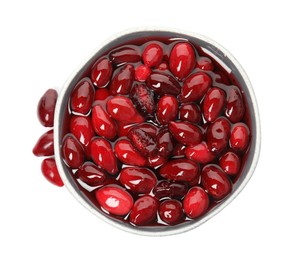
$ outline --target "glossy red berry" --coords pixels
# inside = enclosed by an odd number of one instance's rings
[[[129,98],[122,96],[115,96],[107,102],[107,110],[110,115],[115,119],[119,121],[130,123],[140,123],[144,121],[144,119],[138,112]]]
[[[101,168],[97,167],[94,163],[90,162],[86,162],[77,170],[76,175],[79,179],[85,183],[90,186],[98,186],[103,185],[106,179],[106,173]]]
[[[225,105],[225,101],[226,97],[225,98],[225,93],[222,89],[214,87],[209,90],[206,95],[203,102],[203,110],[204,118],[209,122],[213,122],[222,112]]]
[[[129,190],[133,192],[141,194],[145,194],[150,193],[150,192],[156,184],[157,182],[157,178],[155,174],[151,170],[147,168],[135,167],[129,167],[121,170],[119,178],[120,183],[124,186]]]
[[[85,78],[83,79],[77,83],[71,95],[70,105],[73,112],[83,114],[85,115],[90,111],[94,97],[94,88],[90,79],[89,78]]]
[[[128,94],[132,86],[132,84],[134,80],[135,71],[133,65],[129,64],[127,64],[119,69],[116,73],[111,82],[109,86],[109,90],[112,95],[122,94],[123,95]]]
[[[196,218],[200,216],[205,213],[208,208],[209,204],[209,198],[207,194],[201,187],[196,186],[189,189],[189,190],[185,197],[183,201],[183,208],[186,215],[190,218]]]
[[[54,145],[53,130],[49,130],[49,131],[43,134],[38,140],[33,149],[33,154],[36,156],[49,156],[54,155]]]
[[[86,147],[87,146],[88,146],[91,140],[94,136],[95,134],[93,129],[92,124],[90,117],[77,116],[73,116],[71,119],[70,124],[70,132],[76,137],[78,141]]]
[[[141,59],[141,55],[140,50],[137,46],[131,45],[127,45],[120,47],[113,50],[110,54],[110,60],[114,63],[112,64],[119,65],[125,63],[132,63],[139,62]]]
[[[64,138],[62,144],[62,152],[64,160],[68,166],[74,169],[76,169],[80,167],[83,164],[84,160],[84,151],[80,142],[71,134],[67,134]]]
[[[117,160],[112,149],[111,145],[106,139],[102,138],[97,138],[93,140],[92,141],[90,146],[91,148],[91,155],[94,162],[110,174],[115,174],[119,171],[118,170]]]
[[[159,207],[158,212],[161,219],[163,221],[168,224],[173,225],[174,225],[180,222],[182,218],[183,214],[183,211],[182,204],[180,201],[171,199],[166,200],[162,201]]]
[[[197,124],[201,122],[201,112],[198,106],[199,105],[193,104],[195,103],[191,103],[189,104],[185,104],[181,106],[180,111],[180,120],[185,121],[191,122],[192,123]]]
[[[178,104],[179,106],[177,99],[173,96],[166,95],[161,97],[157,105],[157,113],[156,111],[157,118],[160,124],[164,125],[169,123],[171,121],[175,120],[178,114]]]
[[[97,135],[104,137],[108,139],[114,139],[117,134],[117,126],[113,118],[111,118],[101,105],[97,105],[92,108],[92,124],[93,128]]]
[[[43,160],[41,166],[41,170],[44,177],[51,183],[55,185],[60,187],[64,186],[63,182],[60,176],[57,168],[56,163],[54,158],[47,158]]]
[[[180,80],[182,80],[188,76],[193,69],[196,62],[196,59],[194,49],[191,44],[190,44],[186,42],[182,42],[177,44],[176,44],[173,48],[170,54],[169,61],[169,65],[170,69],[174,76],[175,76]]]
[[[234,86],[229,86],[227,93],[226,105],[226,109],[225,114],[228,119],[233,123],[236,123],[242,120],[245,112],[245,109],[243,99],[241,93],[241,92],[238,87]]]
[[[227,196],[230,193],[232,189],[232,185],[228,177],[227,176],[220,167],[214,164],[209,164],[211,165],[207,165],[202,169],[201,178],[201,182],[203,187],[212,198],[216,200],[220,200]]]
[[[226,118],[222,117],[218,118],[208,127],[207,132],[207,143],[210,150],[216,152],[220,153],[221,152],[228,146],[230,134],[230,129],[231,127],[229,122]]]
[[[158,73],[152,73],[148,78],[146,82],[148,87],[156,93],[156,94],[161,96],[167,94],[176,96],[180,93],[180,89],[181,89],[179,84],[172,76],[164,74]]]
[[[223,171],[229,175],[237,175],[240,169],[240,159],[236,153],[230,151],[228,152],[226,152],[219,160],[219,164]]]
[[[178,158],[180,159],[175,159],[168,162],[163,165],[159,170],[160,175],[164,178],[169,180],[178,181],[182,181],[189,182],[195,179],[195,178],[199,173],[199,165],[195,162],[191,160],[183,158]]]
[[[41,124],[46,127],[52,127],[54,122],[54,116],[55,108],[57,100],[58,95],[55,89],[50,89],[46,91],[40,99],[38,104],[37,111],[38,118]]]
[[[158,201],[154,198],[149,195],[144,195],[136,200],[132,208],[132,210],[129,217],[130,222],[137,226],[150,224],[151,223],[156,219],[158,207]]]
[[[132,196],[125,190],[121,187],[117,185],[111,184],[112,185],[107,185],[97,190],[96,189],[95,195],[98,202],[102,208],[112,214],[120,216],[123,216],[129,213],[132,208],[134,202]]]
[[[147,45],[143,52],[142,57],[144,64],[149,67],[154,67],[158,65],[159,65],[162,60],[163,56],[163,50],[160,44],[155,43],[151,43]]]
[[[123,139],[116,142],[114,150],[115,150],[115,153],[118,159],[125,164],[129,165],[140,166],[145,166],[146,164],[146,158],[139,153],[134,147],[131,143],[131,142],[125,139]]]
[[[212,85],[212,81],[209,75],[203,72],[198,72],[193,74],[192,74],[185,80],[181,90],[181,94],[180,97],[182,102],[190,102],[195,101],[193,102],[199,101],[201,100],[211,86]]]
[[[177,122],[171,121],[169,124],[169,129],[172,134],[177,141],[183,144],[188,145],[194,145],[199,144],[202,140],[202,133],[199,127],[188,122]]]
[[[101,59],[97,61],[93,68],[91,72],[91,79],[93,83],[96,87],[101,88],[106,87],[109,82],[111,78],[112,72],[112,66],[110,62],[107,58],[101,58]]]
[[[175,147],[175,143],[173,138],[171,134],[168,130],[167,128],[162,130],[161,130],[157,136],[157,146],[158,152],[161,156],[166,157],[168,157],[173,151]]]
[[[187,158],[202,164],[210,163],[212,161],[216,158],[216,154],[210,150],[206,142],[202,142],[198,144],[193,146],[189,146],[185,148],[185,155]]]
[[[234,125],[231,131],[230,140],[230,146],[235,149],[241,151],[245,150],[247,147],[249,143],[249,139],[250,131],[248,127],[248,126],[243,123],[238,123]]]

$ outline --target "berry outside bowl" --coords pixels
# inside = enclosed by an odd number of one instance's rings
[[[55,157],[58,170],[64,184],[74,197],[86,208],[98,217],[111,225],[126,231],[136,234],[154,236],[160,236],[178,234],[196,228],[214,216],[232,201],[244,188],[250,179],[256,167],[259,158],[260,148],[260,127],[259,114],[255,96],[252,86],[244,70],[235,58],[224,48],[214,41],[204,36],[189,32],[182,32],[178,30],[154,28],[140,28],[121,33],[113,37],[98,47],[95,51],[73,74],[67,81],[60,92],[56,105],[54,123],[54,143]],[[249,123],[251,134],[252,135],[247,158],[244,162],[240,177],[233,186],[232,193],[217,205],[209,210],[202,217],[171,226],[134,226],[117,218],[112,217],[104,212],[93,203],[79,188],[70,171],[64,162],[62,157],[61,144],[64,136],[67,130],[68,114],[68,105],[71,93],[75,86],[84,75],[90,71],[92,66],[99,57],[107,50],[132,40],[149,37],[147,36],[165,37],[179,39],[186,39],[200,46],[206,54],[210,56],[224,68],[228,73],[232,73],[238,82],[243,93],[247,104],[249,116]]]

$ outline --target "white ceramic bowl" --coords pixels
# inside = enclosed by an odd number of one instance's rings
[[[170,235],[184,232],[195,228],[202,224],[214,216],[232,201],[243,189],[251,177],[254,171],[258,161],[260,150],[260,125],[259,114],[255,96],[252,86],[244,70],[235,58],[224,48],[214,41],[204,36],[189,32],[182,32],[177,30],[154,28],[140,28],[120,33],[113,37],[98,47],[93,54],[82,64],[77,69],[64,85],[58,98],[56,106],[54,124],[54,144],[56,163],[61,177],[66,187],[71,193],[81,204],[98,217],[108,223],[116,227],[129,232],[137,234],[155,236]],[[63,135],[64,127],[63,122],[68,103],[68,100],[72,90],[76,84],[82,77],[84,72],[90,68],[102,52],[124,42],[137,38],[149,36],[147,35],[158,36],[165,36],[173,38],[185,38],[201,46],[206,53],[210,55],[225,67],[228,71],[233,73],[243,90],[251,119],[251,128],[252,138],[248,158],[244,165],[241,175],[238,181],[234,184],[232,192],[228,197],[200,218],[196,220],[189,221],[173,226],[134,227],[128,223],[118,220],[108,215],[98,208],[80,191],[63,161],[61,156],[60,145]]]

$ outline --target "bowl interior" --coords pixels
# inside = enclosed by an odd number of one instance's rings
[[[229,52],[215,42],[203,36],[190,33],[181,33],[176,31],[146,30],[135,31],[119,35],[101,46],[85,63],[80,66],[64,86],[59,96],[56,107],[55,118],[55,156],[59,172],[66,186],[79,202],[92,212],[105,221],[115,226],[124,230],[139,234],[150,235],[168,235],[183,232],[195,228],[215,215],[234,199],[247,183],[251,176],[255,168],[258,159],[260,146],[260,131],[258,111],[254,94],[250,82],[241,66]],[[67,131],[67,126],[66,122],[68,117],[68,102],[71,92],[78,81],[88,73],[95,61],[109,50],[116,46],[125,44],[132,40],[147,37],[157,37],[180,38],[186,39],[198,45],[209,55],[234,76],[238,84],[244,93],[246,105],[249,115],[248,122],[251,129],[252,138],[248,153],[247,159],[244,163],[240,177],[234,184],[232,193],[222,202],[210,210],[200,218],[195,220],[185,222],[175,226],[164,226],[136,227],[108,215],[98,208],[92,202],[79,188],[72,176],[70,171],[62,160],[60,148],[61,141],[64,135]]]

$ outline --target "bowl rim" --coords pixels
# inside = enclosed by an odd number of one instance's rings
[[[72,81],[79,72],[98,51],[111,42],[121,37],[132,34],[142,32],[164,32],[181,34],[201,40],[210,44],[221,51],[235,66],[242,78],[249,93],[253,108],[253,116],[255,124],[256,136],[252,140],[254,143],[254,151],[252,161],[244,179],[233,193],[232,193],[221,203],[205,216],[191,224],[185,225],[172,226],[173,228],[161,231],[161,230],[154,231],[149,229],[144,229],[126,225],[122,222],[115,221],[112,219],[100,213],[79,195],[69,181],[63,168],[59,142],[57,141],[54,142],[54,147],[56,164],[61,178],[69,191],[82,205],[99,218],[111,225],[120,229],[134,234],[150,236],[162,236],[178,234],[194,229],[207,221],[217,214],[236,198],[249,181],[253,174],[259,159],[261,144],[261,132],[259,112],[257,102],[253,88],[249,79],[246,73],[240,64],[230,52],[218,43],[210,38],[203,35],[188,31],[164,27],[136,27],[116,33],[101,43],[75,70],[67,80],[60,91],[55,108],[54,123],[54,129],[58,129],[54,133],[54,140],[60,140],[60,129],[61,125],[60,118],[62,105],[66,92]]]

